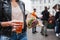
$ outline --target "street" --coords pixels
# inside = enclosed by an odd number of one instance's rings
[[[41,35],[41,32],[40,34],[41,27],[37,27],[37,29],[38,33],[34,34],[32,34],[32,29],[27,28],[27,34],[28,40],[60,40],[60,39],[55,36],[55,33],[53,29],[48,29],[48,33],[47,31],[48,35],[47,37]]]

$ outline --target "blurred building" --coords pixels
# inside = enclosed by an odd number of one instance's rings
[[[54,13],[56,13],[52,11],[54,10],[53,7],[54,5],[59,4],[60,4],[60,0],[31,0],[32,4],[32,10],[34,8],[38,9],[37,10],[38,15],[42,13],[41,12],[45,9],[44,8],[46,5],[49,9],[50,14],[55,15]]]
[[[60,4],[60,0],[24,0],[26,1],[22,0],[25,4],[25,7],[27,12],[25,13],[30,12],[28,13],[32,12],[33,8],[36,8],[37,10],[37,15],[40,16],[42,11],[43,11],[45,6],[47,6],[49,9],[50,14],[55,15],[56,12],[55,11],[53,8],[56,4]]]

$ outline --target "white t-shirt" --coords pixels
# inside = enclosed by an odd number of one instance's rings
[[[22,11],[19,6],[14,7],[13,5],[12,7],[12,20],[20,20],[18,21],[23,22],[24,18],[23,20],[23,15]]]

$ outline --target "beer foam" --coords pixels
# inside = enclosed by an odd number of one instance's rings
[[[21,20],[15,20],[15,19],[10,22],[24,22]]]

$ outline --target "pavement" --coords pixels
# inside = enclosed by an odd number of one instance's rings
[[[43,36],[42,36],[40,32],[41,32],[41,27],[37,27],[36,29],[38,33],[34,34],[32,33],[32,29],[27,28],[27,34],[28,40],[60,40],[60,38],[57,38],[55,35],[54,29],[47,29],[48,31],[47,32],[48,36],[47,37]]]

